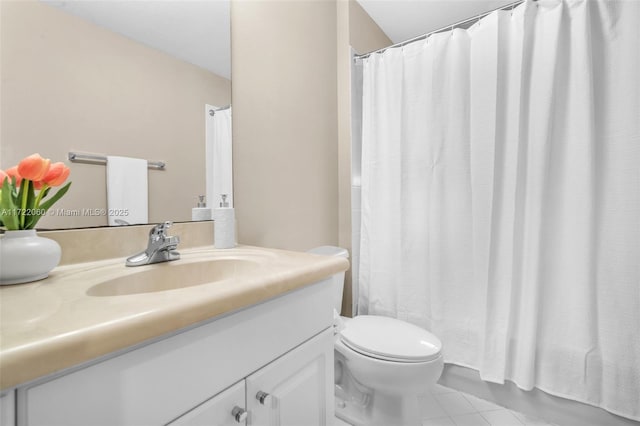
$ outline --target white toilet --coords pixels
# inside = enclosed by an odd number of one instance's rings
[[[335,363],[335,408],[336,416],[352,425],[410,426],[422,424],[418,396],[427,392],[437,381],[443,371],[442,344],[438,338],[422,328],[397,319],[370,315],[363,315],[352,318],[338,317],[336,322]],[[341,310],[344,279],[344,272],[334,276],[334,306],[337,312]],[[308,251],[315,254],[348,257],[347,250],[331,246],[322,246]]]

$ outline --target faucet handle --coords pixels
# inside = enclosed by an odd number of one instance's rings
[[[171,225],[173,225],[173,222],[167,221],[166,222],[157,224],[157,225],[152,228],[149,232],[149,236],[154,235],[167,235],[167,229],[171,228]]]
[[[173,222],[169,221],[164,222],[156,225],[150,230],[149,235],[150,240],[156,241],[162,239],[164,239],[168,237],[166,233],[167,229],[172,226]]]

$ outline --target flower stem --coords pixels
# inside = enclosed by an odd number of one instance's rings
[[[29,189],[30,182],[27,182],[26,185],[21,185],[21,201],[20,222],[19,226],[20,225],[19,229],[24,229],[25,220],[26,218],[27,204]]]
[[[35,209],[39,209],[40,201],[42,200],[43,196],[46,191],[48,187],[49,186],[45,183],[44,183],[37,196],[33,207]]]

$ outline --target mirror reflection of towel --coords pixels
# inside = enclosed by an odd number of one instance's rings
[[[148,165],[146,160],[126,157],[108,156],[106,169],[107,177],[107,207],[108,225],[113,226],[120,225],[124,223],[133,224],[148,224]]]

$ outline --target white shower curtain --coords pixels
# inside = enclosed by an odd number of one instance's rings
[[[552,394],[588,403],[640,421],[640,1],[541,0],[524,3],[512,11],[494,12],[469,29],[436,34],[425,40],[369,56],[363,63],[363,106],[362,207],[359,312],[397,317],[428,328],[443,339],[445,361],[477,369],[484,380],[501,383],[508,379],[524,389],[538,388]]]
[[[231,107],[221,110],[216,110],[213,106],[206,105],[206,158],[207,164],[206,179],[207,205],[212,208],[218,207],[221,201],[221,195],[226,193],[230,208],[233,207],[233,180],[232,157],[232,112]],[[214,116],[210,115],[210,110],[215,110]]]

